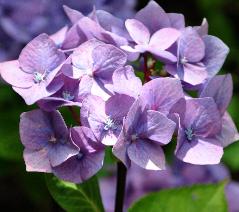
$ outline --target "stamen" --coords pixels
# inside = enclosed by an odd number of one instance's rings
[[[54,135],[51,135],[50,140],[49,138],[49,142],[54,144],[57,143],[57,140]]]
[[[79,152],[76,156],[78,160],[82,159],[83,155],[84,157],[83,153]]]
[[[193,131],[191,127],[190,127],[186,129],[185,132],[187,139],[187,140],[191,141],[192,140],[194,136]]]
[[[38,72],[37,72],[32,73],[34,74],[34,81],[35,83],[39,83],[43,81],[44,81],[45,75]]]
[[[72,95],[67,91],[63,91],[62,93],[62,97],[66,100],[71,101],[74,99],[74,95]]]
[[[110,118],[112,117],[107,117],[106,121],[105,122],[104,130],[108,131],[108,130],[112,129],[110,130],[115,130],[119,127],[118,126],[114,120],[112,119]]]
[[[184,57],[180,60],[181,64],[185,64],[189,61],[185,58],[187,57]]]
[[[132,141],[134,141],[138,139],[138,136],[135,134],[131,136]]]

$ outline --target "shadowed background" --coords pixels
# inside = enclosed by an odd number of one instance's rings
[[[1,211],[62,211],[56,203],[51,198],[45,185],[43,174],[33,173],[26,173],[25,166],[22,157],[23,148],[19,140],[18,128],[19,116],[23,111],[31,110],[33,107],[26,106],[23,100],[16,94],[12,90],[9,86],[0,81],[0,205]],[[67,21],[62,8],[63,3],[86,14],[92,9],[94,3],[97,9],[104,9],[120,17],[124,18],[133,16],[134,12],[145,6],[149,0],[133,1],[103,0],[18,0],[0,0],[0,61],[11,59],[16,59],[22,49],[27,42],[40,33],[45,32],[51,34],[64,26]],[[239,52],[239,1],[235,0],[199,0],[191,1],[183,0],[179,1],[173,0],[160,0],[156,1],[168,12],[184,13],[187,25],[200,25],[203,18],[206,17],[209,23],[209,33],[218,37],[224,41],[230,48],[230,53],[223,68],[219,74],[230,72],[233,76],[234,84],[234,95],[229,110],[238,128],[239,128]],[[233,179],[239,181],[239,145],[237,141],[225,150],[223,161],[230,171]],[[69,117],[69,113],[65,112],[66,117]],[[72,123],[69,119],[67,123]]]

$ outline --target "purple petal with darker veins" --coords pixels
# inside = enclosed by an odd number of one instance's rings
[[[205,57],[203,60],[203,62],[207,68],[208,74],[212,77],[217,74],[217,73],[221,68],[229,52],[229,49],[219,38],[209,35],[203,37],[204,42],[206,47],[205,52]]]
[[[127,57],[125,53],[119,49],[111,45],[107,44],[103,45],[100,45],[95,48],[92,53],[92,55],[94,63],[94,74],[95,76],[108,81],[112,81],[112,75],[115,70],[120,67],[124,66],[127,60]]]
[[[160,170],[165,169],[165,159],[163,151],[159,144],[156,144],[149,140],[144,139],[146,140],[137,140],[131,144],[129,146],[127,150],[128,156],[132,162],[145,169],[152,170]]]
[[[55,69],[65,60],[65,56],[63,52],[58,51],[57,47],[53,41],[54,40],[51,40],[47,34],[41,34],[28,43],[22,51],[19,57],[19,63],[24,72],[31,73],[38,72],[42,74],[44,73],[48,73]]]
[[[212,97],[216,103],[221,114],[222,115],[223,115],[229,105],[230,102],[232,97],[233,87],[232,76],[229,74],[225,74],[227,75],[222,75],[216,76],[208,81],[204,86],[201,92],[200,97]]]
[[[24,151],[23,155],[26,166],[26,170],[30,172],[40,172],[51,173],[52,171],[52,170],[48,156],[48,152],[44,149],[38,150],[31,150],[26,148]]]

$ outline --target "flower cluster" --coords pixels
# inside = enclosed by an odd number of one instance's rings
[[[238,139],[238,132],[230,116],[226,111],[232,95],[232,79],[230,74],[215,76],[222,66],[229,51],[228,47],[218,38],[208,35],[208,25],[205,19],[201,26],[191,27],[186,27],[183,14],[167,13],[154,1],[150,1],[148,5],[137,13],[133,18],[124,21],[102,10],[94,10],[86,16],[78,11],[65,6],[64,9],[71,22],[71,26],[60,31],[53,35],[41,34],[28,43],[22,51],[17,61],[8,61],[0,64],[1,75],[24,100],[29,105],[36,103],[40,108],[33,111],[22,113],[20,123],[20,137],[25,148],[24,155],[27,171],[51,172],[62,179],[78,183],[90,178],[102,167],[104,158],[104,146],[111,146],[113,154],[129,168],[132,163],[149,170],[160,170],[165,169],[165,158],[162,146],[167,145],[172,139],[174,134],[177,135],[176,157],[185,162],[193,164],[218,164],[223,154],[223,148]],[[80,107],[79,125],[68,129],[61,114],[57,109],[66,106],[73,110],[73,106]],[[137,77],[143,73],[138,70],[143,57],[144,61],[143,80]],[[194,90],[197,98],[190,97],[190,90]],[[157,64],[163,65],[160,71],[155,70]]]

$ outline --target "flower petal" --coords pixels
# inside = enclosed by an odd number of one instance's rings
[[[185,58],[187,61],[192,63],[199,62],[204,58],[205,54],[205,48],[206,48],[203,40],[202,39],[194,29],[190,28],[186,28],[182,33],[182,34],[179,40],[179,50],[181,58]]]
[[[57,47],[53,41],[54,40],[51,40],[47,34],[41,34],[35,38],[25,46],[25,47],[22,51],[19,57],[19,63],[24,72],[31,73],[38,72],[43,74],[44,73],[48,73],[55,69],[58,66],[65,60],[65,56],[63,52],[58,51]]]
[[[26,170],[30,172],[40,172],[51,173],[52,171],[52,170],[49,159],[48,158],[48,153],[45,149],[39,150],[35,150],[25,149],[23,155],[26,166]]]
[[[160,30],[159,30],[153,34],[150,40],[149,44],[149,48],[152,49],[166,50],[167,49],[175,43],[179,37],[181,33],[180,32],[180,31],[173,28],[165,28]]]
[[[120,68],[116,70],[113,74],[112,78],[113,82],[113,88],[114,92],[121,94],[123,94],[137,98],[142,88],[142,83],[140,79],[141,78],[136,77],[136,76],[132,67],[130,66],[125,66],[127,67]]]
[[[212,97],[216,103],[218,107],[218,108],[222,115],[224,114],[227,108],[228,107],[232,97],[233,87],[232,76],[229,74],[225,74],[227,75],[222,75],[216,76],[208,81],[204,86],[204,87],[201,93],[200,92],[200,97]]]
[[[165,159],[163,151],[160,145],[154,143],[148,140],[138,140],[129,145],[129,146],[127,150],[128,156],[132,162],[145,169],[150,170],[161,170],[165,169]]]
[[[25,72],[20,69],[19,62],[16,60],[12,60],[14,61],[9,61],[1,63],[0,64],[0,72],[1,76],[5,81],[13,86],[22,88],[26,88],[30,87],[34,84],[33,75]]]
[[[205,36],[203,38],[206,47],[205,52],[205,57],[203,60],[203,62],[207,68],[207,70],[209,74],[211,77],[217,74],[217,73],[221,68],[224,63],[227,56],[229,52],[229,49],[219,38],[209,35]]]
[[[125,23],[125,25],[131,37],[136,43],[137,44],[148,44],[150,37],[150,33],[145,25],[139,21],[135,19],[127,19]]]
[[[198,138],[189,142],[184,140],[182,145],[178,149],[175,153],[178,158],[183,161],[188,163],[200,165],[214,164],[218,164],[223,154],[223,148],[220,143],[221,142],[212,138],[207,138],[202,139]],[[180,134],[178,139],[185,139]],[[184,130],[183,132],[180,133],[184,133]]]
[[[172,106],[180,99],[185,97],[182,88],[182,86],[179,80],[172,78],[158,78],[153,80],[143,85],[142,91],[140,95],[140,96],[143,100],[145,105],[147,105],[148,109],[155,110],[167,115]]]

